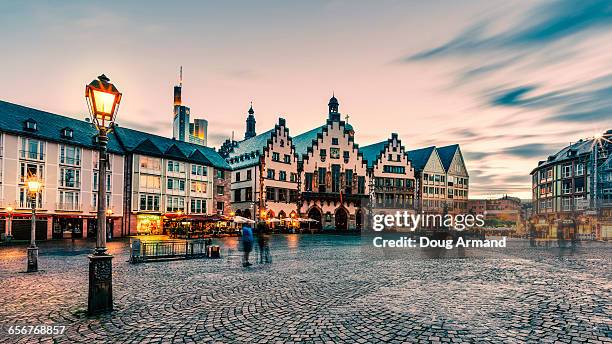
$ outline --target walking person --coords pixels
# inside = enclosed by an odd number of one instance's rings
[[[250,254],[252,250],[253,246],[253,242],[254,240],[252,228],[251,228],[245,224],[242,228],[242,237],[243,255],[244,253],[243,262],[243,267],[247,267],[252,265],[249,261]]]
[[[257,235],[259,250],[259,263],[271,263],[271,258],[269,248],[269,239],[268,228],[265,222],[260,222],[257,227]]]

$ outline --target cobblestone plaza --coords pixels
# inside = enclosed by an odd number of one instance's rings
[[[241,266],[237,238],[216,241],[222,246],[223,259],[201,259],[147,263],[132,265],[127,262],[129,247],[127,241],[111,242],[108,247],[113,255],[115,312],[97,317],[86,317],[88,258],[93,243],[82,241],[58,241],[40,243],[39,273],[21,273],[25,268],[25,246],[0,247],[0,342],[91,343],[127,342],[162,343],[190,343],[217,342],[221,343],[340,342],[374,343],[433,342],[612,342],[611,250],[609,244],[600,243],[582,244],[576,250],[533,248],[498,249],[486,258],[424,258],[418,254],[389,257],[365,253],[361,238],[356,236],[288,235],[274,237],[271,244],[273,263],[268,265],[255,264],[247,270]],[[65,334],[53,336],[19,336],[6,334],[10,325],[40,325],[66,325]],[[521,244],[513,240],[509,246]]]

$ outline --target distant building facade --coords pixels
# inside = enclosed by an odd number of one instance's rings
[[[30,240],[31,208],[24,182],[29,175],[34,175],[43,180],[43,190],[36,197],[37,219],[36,240],[95,237],[97,223],[98,151],[95,141],[97,130],[90,123],[0,101],[0,116],[3,120],[0,124],[0,213],[4,220],[0,222],[0,232],[4,236],[11,235],[16,240]],[[106,205],[110,212],[107,228],[110,236],[120,236],[124,233],[121,219],[123,215],[124,160],[123,151],[112,134],[108,147],[110,165],[106,179]]]
[[[468,213],[485,215],[485,226],[504,226],[513,227],[513,229],[520,232],[523,230],[522,203],[520,198],[505,196],[497,199],[472,199],[468,200]]]
[[[43,178],[44,188],[37,198],[37,240],[51,239],[95,237],[97,222],[98,153],[96,139],[97,131],[91,123],[0,101],[0,172],[0,231],[4,237],[10,233],[16,239],[29,240],[31,211],[26,195],[24,180],[29,173]],[[201,220],[207,216],[232,213],[229,195],[229,165],[214,149],[117,126],[109,135],[109,167],[106,179],[107,194],[105,198],[110,215],[107,226],[109,236],[116,237],[143,233],[160,234],[178,221],[189,222]]]
[[[449,145],[451,146],[437,147],[433,146],[415,150],[408,151],[408,157],[413,163],[417,177],[417,188],[418,208],[425,213],[449,213],[454,214],[465,213],[468,207],[467,203],[469,192],[469,175],[459,145]]]
[[[338,99],[333,95],[328,104],[328,118],[325,125],[316,128],[294,137],[293,141],[300,162],[299,177],[300,186],[299,213],[317,221],[315,225],[323,229],[354,230],[362,228],[364,224],[365,213],[369,198],[370,187],[368,183],[367,163],[354,140],[354,131],[352,126],[341,119]]]
[[[410,161],[406,150],[399,139],[397,134],[393,133],[389,139],[384,141],[366,146],[360,147],[360,151],[368,164],[368,180],[370,187],[370,199],[368,213],[369,217],[375,214],[394,214],[398,211],[404,211],[415,212],[415,190],[416,182],[414,169]]]
[[[232,168],[231,189],[231,196],[233,209],[236,215],[254,219],[258,218],[275,219],[297,218],[298,182],[298,172],[297,159],[291,137],[284,118],[280,118],[278,124],[274,128],[259,135],[251,136],[254,132],[254,128],[249,121],[254,112],[250,107],[245,134],[246,139],[235,144],[230,150],[227,160]]]
[[[181,69],[181,78],[179,85],[174,86],[173,117],[173,138],[180,141],[193,143],[205,146],[207,146],[208,140],[208,121],[204,119],[195,119],[191,123],[190,116],[190,108],[182,104],[182,66]]]
[[[612,238],[612,144],[608,141],[612,135],[612,130],[608,130],[600,139],[582,139],[564,148],[558,152],[539,162],[537,167],[531,172],[532,181],[533,223],[535,233],[540,237],[557,238],[568,238],[574,236],[604,239]]]

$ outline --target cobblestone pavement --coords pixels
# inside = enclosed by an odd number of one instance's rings
[[[471,257],[460,259],[426,258],[408,253],[398,257],[365,253],[359,237],[318,235],[317,236],[275,236],[271,245],[274,262],[270,265],[256,265],[247,269],[241,267],[237,241],[233,239],[220,240],[225,258],[217,260],[203,259],[149,263],[134,265],[127,263],[127,242],[111,242],[108,247],[113,255],[115,310],[112,314],[90,318],[85,315],[87,298],[88,254],[93,243],[67,241],[42,243],[39,266],[43,271],[32,274],[21,273],[25,268],[25,246],[0,247],[0,326],[0,342],[91,343],[123,342],[128,343],[189,343],[220,342],[224,343],[337,342],[363,343],[370,342],[408,343],[415,342],[575,342],[612,343],[612,282],[611,245],[602,243],[584,244],[575,251],[526,248],[500,249],[486,258]],[[65,334],[52,337],[19,337],[5,333],[9,325],[66,324]]]

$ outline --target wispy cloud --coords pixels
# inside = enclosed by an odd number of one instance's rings
[[[547,2],[533,9],[518,23],[505,31],[486,35],[490,26],[488,22],[483,21],[474,25],[449,41],[437,47],[407,56],[402,60],[407,61],[421,60],[454,55],[462,56],[482,53],[483,51],[504,50],[511,53],[508,49],[540,48],[567,38],[573,37],[586,31],[612,27],[612,2],[605,0],[587,0],[583,1],[564,0]]]

